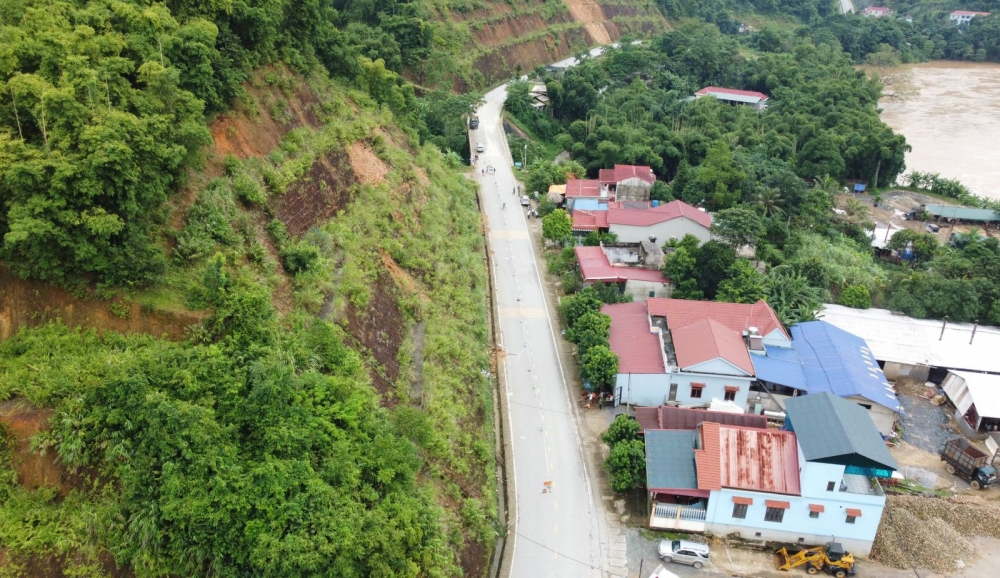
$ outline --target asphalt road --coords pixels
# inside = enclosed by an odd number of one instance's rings
[[[525,211],[513,191],[516,184],[501,122],[501,110],[507,93],[504,85],[486,94],[485,103],[479,110],[480,126],[470,134],[471,141],[485,144],[476,166],[493,252],[495,289],[501,328],[499,339],[504,352],[500,371],[505,372],[513,466],[507,478],[515,484],[516,513],[507,547],[513,549],[510,577],[606,577],[607,562],[602,543],[604,513],[602,502],[594,497],[592,480],[585,461],[576,413],[561,365],[556,344],[554,310],[547,302],[540,271],[545,264],[536,260]],[[481,170],[490,165],[496,171],[485,175]]]

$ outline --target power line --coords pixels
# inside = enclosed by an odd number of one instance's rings
[[[531,404],[526,403],[507,400],[506,403],[511,404],[518,405],[539,410],[542,411],[561,414],[566,415],[573,415],[572,413],[559,410],[552,409],[541,407]]]
[[[524,535],[519,532],[515,531],[516,535],[544,549],[552,552],[562,557],[582,565],[602,572],[602,576],[605,573],[610,573],[608,570],[574,558],[549,547]]]

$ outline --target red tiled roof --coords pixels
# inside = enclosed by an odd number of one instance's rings
[[[621,282],[632,280],[666,283],[670,282],[660,271],[612,265],[601,247],[590,247],[580,246],[575,248],[575,252],[583,278],[588,282]]]
[[[601,312],[611,317],[610,336],[610,347],[619,357],[619,373],[650,374],[661,374],[665,372],[661,342],[657,334],[652,333],[647,313],[642,302],[605,305],[601,308]]]
[[[623,165],[616,164],[613,169],[601,169],[599,172],[599,181],[603,184],[616,184],[624,180],[635,177],[645,182],[650,183],[655,182],[656,178],[649,166]]]
[[[702,89],[697,92],[696,95],[723,94],[735,95],[749,97],[758,97],[761,101],[769,99],[769,97],[762,93],[754,91],[748,91],[710,86]]]
[[[711,226],[712,220],[709,214],[679,200],[675,200],[665,204],[643,210],[630,209],[609,205],[608,214],[606,218],[609,224],[615,224],[645,227],[682,217],[687,218],[707,228]]]
[[[706,318],[685,326],[670,330],[679,367],[685,370],[693,366],[718,358],[722,358],[749,375],[754,375],[754,368],[741,334],[710,318]]]
[[[959,10],[951,12],[951,15],[960,16],[988,16],[992,13],[988,12],[982,12],[972,11]]]
[[[796,439],[793,432],[719,425],[717,433],[720,460],[719,478],[721,487],[800,496],[800,485]]]
[[[668,327],[672,332],[674,328],[683,327],[701,319],[710,318],[739,333],[751,327],[757,327],[761,336],[766,336],[777,328],[788,338],[788,332],[781,324],[774,312],[763,299],[753,304],[741,304],[662,298],[649,298],[647,302],[648,313],[652,316],[666,317]]]
[[[698,489],[709,490],[721,490],[721,455],[719,429],[720,424],[709,422],[702,422],[699,426],[700,449],[695,450],[696,473]]]
[[[566,183],[565,198],[589,197],[600,197],[600,181],[594,180],[569,179]]]
[[[580,231],[591,231],[601,228],[608,229],[608,211],[597,211],[575,210],[572,217],[572,229]]]

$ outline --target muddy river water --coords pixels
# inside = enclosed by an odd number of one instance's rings
[[[906,155],[906,171],[935,172],[944,177],[958,179],[979,196],[1000,199],[1000,64],[936,61],[902,67],[913,93],[902,101],[885,99],[879,104],[883,109],[882,120],[898,132],[903,134],[913,150]]]

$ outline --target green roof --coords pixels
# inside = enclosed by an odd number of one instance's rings
[[[661,489],[697,489],[694,453],[697,435],[696,430],[646,430],[645,437],[647,488],[651,490]]]
[[[795,433],[806,461],[870,468],[896,470],[897,464],[889,452],[867,409],[854,402],[839,397],[828,392],[824,392],[785,399],[786,427]]]
[[[925,210],[936,217],[955,218],[965,220],[986,222],[993,221],[1000,221],[1000,213],[990,209],[985,209],[965,207],[948,206],[937,204],[927,204]]]

